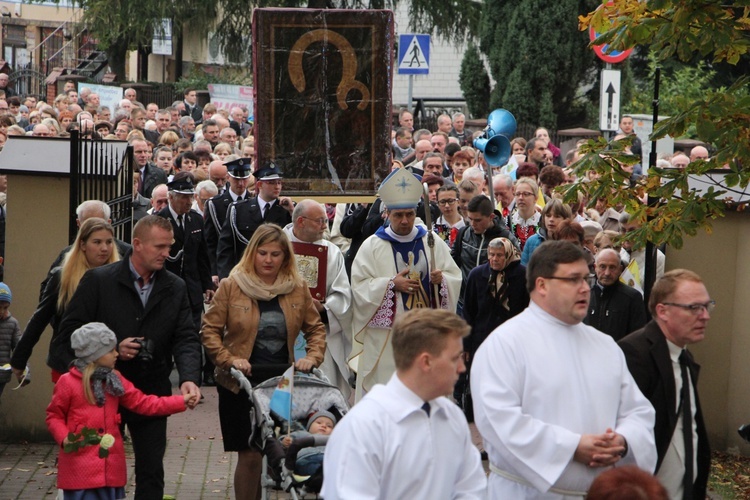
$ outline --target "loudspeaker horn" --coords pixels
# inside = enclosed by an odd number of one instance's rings
[[[505,136],[509,140],[516,130],[517,124],[515,117],[508,111],[502,108],[498,108],[490,113],[488,117],[488,125],[485,131],[486,136],[489,138],[499,135]]]
[[[510,158],[511,150],[510,140],[506,137],[502,135],[496,135],[488,139],[483,137],[474,139],[474,147],[483,152],[487,163],[491,166],[505,166]]]

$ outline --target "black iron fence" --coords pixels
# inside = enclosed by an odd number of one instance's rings
[[[149,83],[148,86],[139,86],[138,91],[140,95],[138,100],[143,103],[155,103],[162,109],[172,105],[173,101],[182,100],[182,96],[178,94],[173,83]]]
[[[112,224],[115,230],[115,237],[123,241],[130,242],[132,230],[133,164],[132,147],[128,146],[123,156],[121,146],[117,147],[118,143],[82,137],[78,131],[71,131],[70,170],[71,176],[69,210],[70,215],[69,230],[69,241],[73,242],[77,234],[76,209],[83,201],[92,199],[104,201],[110,206]]]

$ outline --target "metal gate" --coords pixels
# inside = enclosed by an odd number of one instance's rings
[[[129,243],[131,241],[132,225],[133,171],[133,154],[131,145],[127,147],[123,156],[122,149],[115,147],[115,142],[81,137],[79,130],[71,132],[70,165],[71,174],[69,211],[71,215],[69,229],[69,241],[73,242],[77,234],[76,209],[81,202],[88,200],[100,200],[106,202],[111,209],[111,218],[116,238]]]
[[[29,67],[10,73],[9,78],[9,88],[14,89],[19,96],[33,95],[40,99],[46,97],[46,93],[45,82],[46,76],[42,71]]]

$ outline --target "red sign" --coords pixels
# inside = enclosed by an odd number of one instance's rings
[[[624,51],[613,50],[607,54],[609,48],[609,44],[604,44],[602,45],[594,45],[593,48],[598,57],[605,62],[610,63],[618,63],[624,60],[632,53],[633,49],[631,48]],[[593,41],[601,34],[596,32],[593,28],[589,28],[590,41]],[[611,1],[607,5],[612,5]],[[602,7],[600,5],[597,9]]]

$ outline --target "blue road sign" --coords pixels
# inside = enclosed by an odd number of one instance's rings
[[[418,34],[400,34],[399,39],[398,74],[405,75],[429,75],[430,35]]]

